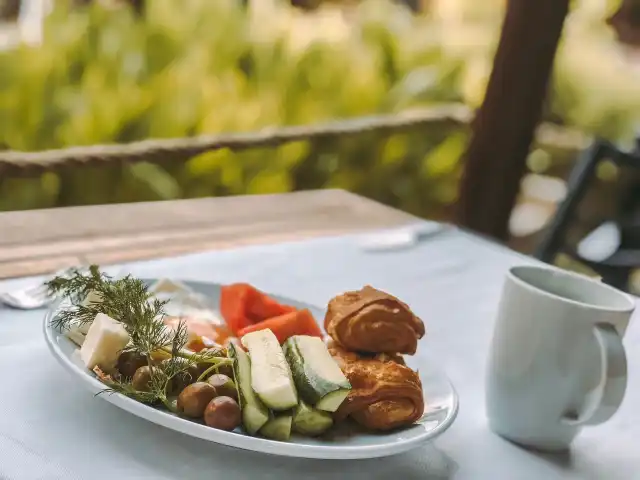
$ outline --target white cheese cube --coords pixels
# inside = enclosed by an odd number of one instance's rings
[[[116,364],[120,352],[125,348],[129,341],[129,336],[123,325],[105,314],[97,314],[88,331],[85,339],[80,350],[80,357],[88,369],[92,369],[97,366],[104,370],[111,370]]]

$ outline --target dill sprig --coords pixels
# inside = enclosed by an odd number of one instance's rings
[[[98,313],[103,313],[121,322],[129,334],[130,344],[123,350],[137,352],[146,358],[150,371],[150,379],[147,392],[135,389],[131,379],[116,375],[101,379],[108,387],[103,393],[119,393],[147,404],[162,403],[170,410],[175,412],[175,402],[167,396],[172,379],[179,375],[187,375],[190,368],[199,364],[208,364],[219,367],[232,364],[232,360],[223,355],[223,351],[205,351],[197,353],[186,350],[188,335],[186,323],[180,319],[176,328],[169,328],[164,322],[166,300],[162,301],[152,296],[144,282],[129,275],[123,278],[115,280],[101,272],[98,266],[92,264],[87,274],[75,269],[67,276],[56,277],[45,284],[52,295],[66,297],[70,302],[55,315],[51,322],[53,327],[61,330],[68,330],[75,326],[91,323]],[[84,301],[92,291],[99,300],[91,302]],[[168,357],[160,363],[153,361],[151,357],[159,355]]]
[[[69,269],[67,274],[56,277],[45,283],[48,289],[50,294],[59,295],[70,298],[73,303],[81,302],[91,290],[95,289],[99,285],[112,279],[100,271],[98,265],[93,265],[89,267],[87,276],[80,270],[76,268]]]
[[[133,399],[143,403],[150,404],[158,403],[161,400],[156,391],[142,391],[136,390],[130,382],[130,381],[118,379],[110,379],[103,382],[109,387],[97,393],[97,395],[104,394],[110,394],[119,393]]]

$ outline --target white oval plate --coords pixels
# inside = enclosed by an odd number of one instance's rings
[[[328,459],[356,459],[388,456],[415,448],[433,439],[445,431],[454,422],[458,409],[458,396],[447,376],[435,365],[414,365],[409,357],[408,364],[413,368],[419,368],[427,408],[423,417],[413,426],[392,432],[378,433],[367,432],[349,423],[335,427],[325,437],[311,438],[293,435],[289,442],[275,441],[246,435],[240,430],[229,432],[211,428],[199,423],[181,418],[168,412],[145,405],[120,394],[104,394],[99,397],[133,414],[152,422],[188,435],[224,445],[265,453],[285,456]],[[60,364],[79,379],[92,393],[100,393],[106,386],[98,380],[93,373],[85,368],[78,356],[78,347],[59,331],[54,330],[49,324],[56,310],[55,306],[46,315],[44,321],[44,336],[50,350]],[[184,282],[188,287],[210,299],[211,306],[217,310],[220,290],[219,284],[192,282]],[[309,308],[317,319],[324,319],[324,310],[274,295],[279,301],[300,308]]]

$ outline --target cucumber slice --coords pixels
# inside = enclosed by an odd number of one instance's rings
[[[336,390],[327,394],[320,400],[315,404],[315,408],[323,411],[330,412],[336,412],[348,395],[351,389],[344,389]]]
[[[260,435],[270,439],[282,441],[288,441],[291,433],[293,416],[290,411],[287,413],[283,413],[275,416],[266,423],[260,430]]]
[[[320,435],[329,429],[333,424],[332,416],[328,413],[314,408],[310,406],[303,401],[300,401],[299,406],[295,409],[293,419],[293,430],[298,433],[308,436],[315,436]]]
[[[295,384],[303,400],[318,409],[334,413],[348,395],[351,389],[351,385],[329,353],[324,342],[317,337],[299,335],[291,337],[284,344],[285,355],[290,365]]]
[[[228,353],[229,357],[235,360],[233,367],[235,381],[238,391],[239,406],[242,412],[242,423],[245,430],[251,435],[255,435],[269,420],[269,411],[255,394],[251,385],[251,361],[246,352],[231,343],[228,347]]]
[[[266,329],[246,334],[241,340],[242,344],[248,349],[251,360],[251,384],[254,391],[261,400],[270,408],[275,411],[280,411],[292,409],[298,404],[298,395],[291,374],[290,368],[286,360],[282,349],[277,339],[271,330]]]

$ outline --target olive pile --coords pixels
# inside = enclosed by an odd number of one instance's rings
[[[221,373],[215,373],[208,377],[206,381],[196,381],[204,369],[193,366],[171,379],[168,395],[177,395],[177,410],[180,415],[194,419],[203,419],[205,424],[213,428],[229,431],[233,430],[241,424],[241,410],[238,403],[238,395],[235,383],[230,377],[232,369],[225,367],[220,368]],[[144,392],[150,390],[151,373],[154,366],[149,366],[144,357],[134,352],[123,352],[118,359],[117,368],[121,375],[132,378],[132,385],[136,390]]]

